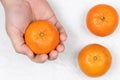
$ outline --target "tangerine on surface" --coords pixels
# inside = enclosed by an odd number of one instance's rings
[[[52,50],[56,48],[56,47],[59,43],[60,42],[59,37],[59,33],[54,25],[47,21],[40,20],[38,21],[32,22],[28,27],[26,30],[25,35],[25,41],[29,48],[36,54],[47,54]]]
[[[118,19],[119,17],[117,11],[111,6],[104,4],[100,4],[98,5],[97,5],[90,9],[87,15],[86,21],[88,29],[93,33],[96,35],[101,36],[106,36],[112,33],[113,33],[116,28],[118,24]]]
[[[109,51],[108,50],[108,49],[101,45],[97,44],[92,44],[88,45],[81,50],[78,56],[78,62],[79,66],[84,73],[89,76],[93,77],[97,77],[102,75],[107,72],[111,65],[112,59],[112,57]]]

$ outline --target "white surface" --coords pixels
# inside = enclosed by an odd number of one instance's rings
[[[68,35],[68,38],[66,42],[65,43],[66,49],[63,53],[59,55],[58,59],[54,61],[47,61],[46,63],[42,64],[37,64],[32,62],[25,56],[18,54],[16,54],[6,33],[5,28],[5,18],[4,11],[2,5],[0,5],[0,80],[118,80],[120,77],[120,51],[120,25],[112,35],[105,37],[98,37],[94,35],[89,32],[85,25],[85,17],[87,12],[89,8],[97,4],[101,3],[105,3],[114,6],[120,15],[120,4],[119,6],[120,0],[48,0],[58,18],[64,26]],[[107,47],[111,52],[113,59],[112,65],[109,71],[104,75],[100,77],[96,78],[92,78],[85,76],[78,67],[77,62],[77,57],[79,50],[85,46],[86,45],[91,43],[98,43]]]

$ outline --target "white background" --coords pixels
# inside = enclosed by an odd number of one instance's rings
[[[103,3],[108,4],[114,7],[118,12],[120,15],[120,0],[48,0],[57,17],[63,25],[68,35],[68,38],[66,42],[65,43],[66,48],[64,52],[61,54],[59,56],[56,61],[47,61],[47,62],[43,64],[39,64],[35,63],[30,60],[25,56],[18,54],[15,52],[5,30],[5,16],[4,11],[2,5],[0,5],[0,80],[119,80],[120,76],[119,77],[120,73],[120,28],[119,24],[118,27],[114,33],[113,34],[106,37],[99,37],[94,35],[86,28],[85,19],[87,12],[91,7],[97,4]],[[85,46],[91,43],[97,43],[106,46],[110,51],[112,55],[113,61],[112,60],[112,65],[108,72],[104,75],[100,77],[94,78],[89,77],[84,74],[79,68],[77,62],[77,56],[79,51]]]

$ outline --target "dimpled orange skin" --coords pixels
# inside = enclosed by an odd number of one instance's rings
[[[28,28],[26,29],[25,36],[25,41],[29,48],[36,54],[47,54],[52,50],[56,48],[60,41],[59,37],[59,33],[54,25],[47,21],[41,20],[33,22],[28,26]]]
[[[83,48],[80,52],[78,56],[78,62],[79,66],[83,72],[87,75],[91,77],[97,77],[102,75],[106,73],[110,67],[112,62],[112,57],[110,53],[107,48],[104,47],[98,44],[91,44]]]
[[[104,37],[105,36],[112,34],[115,30],[118,24],[119,18],[118,20],[119,17],[117,11],[111,6],[104,4],[100,4],[98,5],[97,5],[90,9],[87,15],[86,21],[88,29],[93,33],[98,36]]]

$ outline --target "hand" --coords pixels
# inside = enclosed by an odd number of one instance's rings
[[[46,1],[47,0],[11,0],[13,1],[7,0],[3,0],[2,2],[5,10],[6,16],[6,29],[9,36],[12,42],[16,52],[19,53],[21,53],[27,55],[32,61],[40,63],[44,62],[48,59],[51,59],[52,60],[57,58],[58,54],[62,52],[63,50],[64,52],[64,47],[65,49],[63,42],[64,41],[66,40],[67,36],[65,32],[63,27],[62,26],[56,18],[53,12],[50,7]],[[58,30],[60,33],[60,37],[61,43],[57,46],[55,50],[53,50],[47,55],[48,54],[38,55],[34,55],[34,54],[25,43],[24,40],[23,36],[28,25],[33,21],[35,21],[36,20],[45,20],[49,21],[56,26]]]

